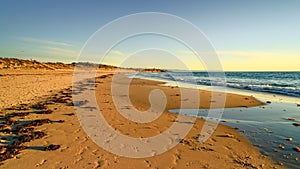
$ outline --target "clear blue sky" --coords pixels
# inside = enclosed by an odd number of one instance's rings
[[[188,20],[200,28],[207,36],[215,47],[219,55],[225,70],[300,70],[300,24],[299,20],[300,16],[300,1],[295,0],[279,1],[275,0],[235,1],[201,1],[197,0],[191,1],[168,0],[146,1],[137,0],[119,1],[92,1],[60,0],[1,0],[0,5],[0,56],[5,57],[14,57],[26,59],[35,59],[43,61],[55,61],[70,62],[75,61],[80,50],[85,42],[94,32],[107,23],[122,16],[139,12],[161,12],[173,14]]]

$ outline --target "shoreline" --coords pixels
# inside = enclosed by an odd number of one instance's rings
[[[214,168],[219,167],[241,167],[247,165],[252,165],[259,168],[275,166],[279,168],[282,167],[274,163],[266,157],[262,156],[254,146],[249,143],[247,139],[229,126],[219,125],[217,130],[207,142],[201,145],[194,137],[199,134],[199,130],[203,124],[203,120],[197,119],[195,125],[186,138],[171,150],[161,155],[143,159],[131,159],[117,156],[109,153],[96,145],[89,139],[79,125],[76,115],[64,115],[74,113],[73,106],[66,106],[65,103],[55,103],[51,104],[46,104],[47,108],[54,111],[49,115],[38,115],[56,120],[63,119],[64,123],[58,123],[48,124],[36,127],[39,130],[45,131],[47,135],[45,138],[35,140],[24,144],[25,146],[45,145],[45,143],[53,143],[61,145],[60,149],[48,152],[33,150],[22,150],[17,159],[8,159],[1,167],[11,168],[21,166],[30,168],[38,164],[42,167],[85,166],[90,163],[91,167],[114,168],[128,166],[144,168],[149,167],[161,167],[166,166],[178,168],[185,168],[210,167]],[[104,114],[109,122],[120,131],[129,135],[137,137],[143,136],[145,137],[158,134],[167,128],[173,121],[176,116],[174,113],[164,112],[160,120],[157,121],[147,129],[145,126],[127,122],[123,119],[112,114],[113,110],[110,110]],[[143,110],[148,108],[146,100],[147,92],[142,92],[146,95],[141,96],[141,90],[145,90],[145,86],[139,89],[138,85],[144,84],[149,86],[148,90],[158,87],[148,81],[136,80],[136,92],[130,92],[134,95],[139,93],[139,96],[132,96],[136,98],[133,104]],[[97,85],[99,85],[96,90],[100,88],[103,90],[103,85],[109,86],[109,79],[104,78],[98,80]],[[228,101],[227,106],[235,106],[237,107],[245,105],[245,100],[239,100],[243,103],[236,104]],[[160,87],[161,88],[167,88],[167,92],[172,93],[179,89],[168,87]],[[230,96],[242,99],[247,96],[233,95]],[[102,95],[106,97],[96,98],[102,103],[101,99],[108,99],[106,95]],[[259,104],[254,99],[253,101],[249,106]],[[225,137],[227,133],[235,136],[232,138]],[[212,104],[207,102],[202,104],[202,107]],[[36,116],[31,116],[24,119],[31,119],[36,118]],[[171,108],[177,106],[171,105],[166,108]],[[208,161],[217,160],[213,164]],[[93,152],[91,157],[88,152]],[[104,109],[110,108],[104,105]],[[64,95],[63,92],[57,95]],[[174,102],[179,102],[175,98]],[[135,126],[135,130],[130,129]],[[65,94],[69,95],[67,90]],[[70,157],[71,153],[74,156]]]
[[[208,86],[200,84],[197,84],[197,89],[211,91],[217,91],[222,92],[235,94],[242,95],[250,95],[254,97],[259,100],[263,100],[262,102],[270,101],[287,102],[292,103],[299,104],[299,98],[295,96],[291,96],[275,93],[266,92],[262,92],[251,90],[234,88],[230,87],[214,86]],[[166,86],[178,86],[179,83],[182,87],[191,88],[195,88],[195,85],[190,83],[184,82],[179,82],[173,81],[166,79],[162,79],[155,77],[139,76],[135,78],[137,78],[162,82],[164,82]],[[130,76],[130,74],[127,75]]]

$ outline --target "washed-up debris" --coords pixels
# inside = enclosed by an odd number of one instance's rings
[[[58,145],[50,144],[49,146],[45,147],[45,151],[52,151],[56,150],[60,148],[60,145]]]
[[[287,118],[287,120],[293,121],[297,120],[294,118]]]
[[[300,123],[298,122],[292,124],[295,126],[300,126]]]
[[[298,146],[294,146],[293,149],[294,150],[298,152],[300,152],[300,148]]]
[[[225,137],[230,138],[234,138],[234,135],[230,134],[225,134],[221,135],[216,135],[219,137]]]

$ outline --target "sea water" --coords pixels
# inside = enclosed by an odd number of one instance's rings
[[[217,74],[218,73],[198,72],[162,72],[158,73],[147,73],[137,74],[136,77],[156,79],[158,80],[173,81],[179,83],[187,83],[200,85],[207,86],[219,86],[236,89],[240,89],[253,91],[284,95],[287,96],[291,96],[300,98],[300,72],[228,72]],[[220,76],[224,75],[224,77]]]

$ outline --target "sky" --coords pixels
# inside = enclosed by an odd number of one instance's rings
[[[87,40],[100,28],[114,20],[127,15],[143,12],[158,12],[172,14],[187,20],[199,28],[205,35],[213,46],[225,71],[300,71],[300,24],[299,20],[300,14],[300,1],[294,0],[281,1],[275,0],[262,0],[245,1],[233,0],[223,1],[219,0],[213,1],[199,1],[159,0],[145,1],[137,0],[117,1],[113,0],[103,1],[48,0],[0,0],[0,57],[11,57],[23,59],[33,59],[41,61],[62,62],[68,63],[76,61]],[[169,39],[146,36],[142,38],[134,37],[117,45],[105,56],[103,63],[117,65],[124,63],[128,66],[139,67],[175,68],[177,64],[171,62],[175,54],[189,69],[200,70],[205,69],[205,63],[197,61],[185,47]],[[155,50],[143,51],[139,48],[144,46],[138,44],[145,44],[149,48],[157,46],[164,46],[167,51],[160,51]],[[122,29],[131,29],[129,25]],[[179,66],[183,63],[175,61]],[[123,62],[126,57],[127,61]],[[141,51],[134,51],[140,49]]]

